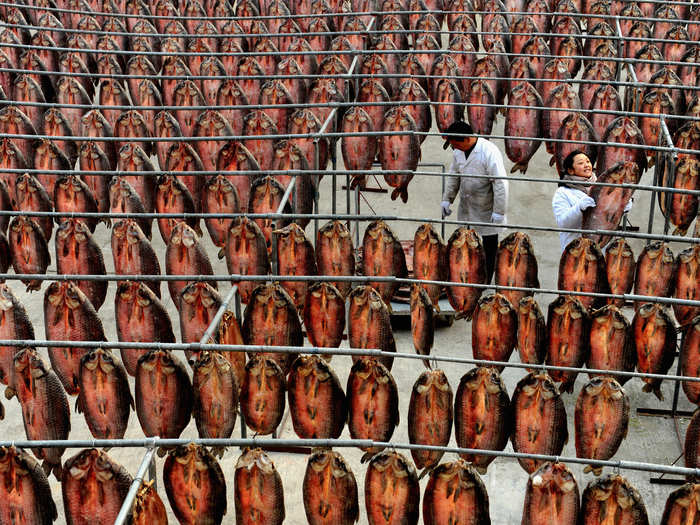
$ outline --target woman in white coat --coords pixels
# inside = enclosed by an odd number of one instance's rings
[[[450,206],[459,192],[458,220],[467,222],[499,224],[505,223],[508,197],[508,187],[502,154],[496,145],[485,139],[476,137],[470,125],[463,121],[456,121],[445,130],[445,140],[444,149],[451,145],[454,151],[449,173],[480,176],[474,178],[448,174],[441,204],[444,217],[451,214]],[[498,243],[498,233],[501,228],[496,226],[472,224],[471,226],[482,237],[486,258],[487,282],[490,282],[493,273]]]

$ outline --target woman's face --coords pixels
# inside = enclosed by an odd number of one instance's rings
[[[590,160],[587,155],[580,153],[574,157],[573,162],[573,169],[569,171],[569,177],[574,180],[579,179],[590,179],[593,175],[592,165]]]

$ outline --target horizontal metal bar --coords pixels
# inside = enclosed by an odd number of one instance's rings
[[[316,355],[391,358],[427,361],[434,361],[468,365],[528,369],[547,371],[551,370],[576,373],[585,373],[634,378],[643,378],[676,381],[700,382],[700,377],[598,369],[591,368],[559,366],[547,364],[535,364],[446,356],[438,354],[422,355],[414,353],[390,352],[374,349],[352,348],[336,348],[295,346],[245,345],[229,345],[210,343],[184,343],[88,341],[34,340],[0,340],[0,346],[25,347],[48,347],[126,349],[134,348],[148,350],[237,352],[295,354],[299,353]]]
[[[271,218],[270,214],[228,213],[158,213],[76,212],[13,210],[0,210],[0,216],[28,215],[53,217],[58,216],[130,218],[134,217],[149,218],[177,217],[198,218],[229,218],[243,216],[262,218]],[[464,178],[487,178],[491,180],[507,180],[513,182],[534,182],[552,184],[561,184],[561,179],[538,178],[512,175],[508,176],[490,176],[481,174],[426,171],[417,170],[412,173],[417,176],[428,176],[439,177],[446,176]],[[112,177],[134,172],[125,172],[114,170],[60,170],[0,168],[0,173],[13,173],[22,174],[26,173],[48,175],[76,175]],[[237,176],[248,175],[259,176],[264,172],[252,170],[230,171],[221,170],[209,171],[180,171],[154,170],[146,172],[138,172],[139,176],[156,177],[163,175],[185,176],[190,175],[209,177],[220,175],[230,175]],[[628,188],[640,191],[660,191],[679,194],[700,195],[700,190],[696,190],[639,184],[597,182],[581,183],[590,186]],[[365,170],[264,170],[266,175],[283,175],[291,177],[310,175],[365,175],[369,172]],[[406,170],[374,170],[370,173],[380,175],[403,174]],[[298,217],[319,217],[319,214],[302,214]],[[344,215],[345,219],[355,217],[351,215]],[[429,165],[421,163],[422,167]],[[573,180],[569,184],[576,184]],[[435,166],[445,166],[441,164]]]
[[[317,31],[242,33],[190,33],[186,34],[176,33],[139,33],[127,31],[108,31],[101,29],[84,29],[60,27],[49,28],[51,32],[84,35],[103,35],[121,37],[147,38],[157,40],[174,38],[184,40],[238,38],[266,38],[322,36],[332,37],[350,35],[400,34],[414,35],[434,32],[421,29],[378,29],[374,30],[369,27],[363,31]],[[690,40],[612,35],[604,35],[540,32],[483,31],[478,29],[467,34],[497,36],[525,36],[549,38],[556,37],[573,37],[582,40],[592,40],[641,41],[653,43],[661,43],[672,42],[678,44],[694,45],[696,41]],[[618,19],[651,22],[660,21],[669,23],[696,24],[700,22],[680,19],[652,18],[643,18],[617,15],[595,14],[584,17],[613,21]],[[23,29],[30,31],[41,31],[47,28],[31,24],[5,23],[2,27]],[[213,19],[232,20],[252,20],[266,18],[279,19],[280,17],[266,15],[249,17],[217,17]],[[399,11],[383,12],[383,15],[435,14],[437,11]],[[167,20],[196,19],[211,20],[210,17],[167,16],[158,17]],[[538,16],[544,15],[552,18],[571,15],[568,11],[557,13],[527,13]],[[315,18],[317,14],[289,14],[282,18],[286,19],[303,18]],[[444,31],[442,29],[434,33],[450,35],[461,35],[463,32],[450,30]],[[448,15],[467,14],[473,13],[468,11],[447,11]],[[493,14],[512,15],[510,11],[488,11]],[[147,16],[127,14],[126,17],[143,19],[147,20]],[[330,14],[331,17],[346,16],[344,13]],[[358,16],[368,16],[364,13]],[[484,12],[478,12],[483,16]],[[256,51],[250,53],[256,55]]]
[[[288,140],[292,138],[334,138],[367,136],[371,137],[416,135],[423,136],[451,136],[451,134],[413,131],[402,131],[354,132],[350,133],[336,132],[326,132],[321,135],[314,133],[297,134],[243,135],[206,136],[180,137],[71,137],[71,140],[82,142],[177,142],[181,141],[192,142],[217,141],[274,140]],[[522,136],[492,135],[486,138],[495,139],[511,139],[541,141],[556,143],[584,144],[600,146],[623,147],[630,149],[641,149],[649,151],[664,151],[695,154],[699,151],[679,148],[663,147],[611,142],[604,142],[550,138]],[[38,134],[34,135],[24,134],[4,133],[3,137],[18,139],[41,140],[61,139],[66,141],[66,137]],[[332,107],[332,103],[325,106]]]
[[[356,275],[350,276],[320,275],[251,275],[229,274],[201,275],[172,275],[150,274],[131,275],[109,274],[102,275],[88,274],[22,274],[0,273],[0,280],[74,281],[95,281],[99,282],[120,281],[152,281],[225,282],[249,281],[254,282],[282,281],[289,282],[304,282],[308,281],[317,282],[325,281],[369,283],[368,282],[410,284],[431,284],[446,287],[458,287],[488,289],[530,292],[552,295],[562,295],[581,296],[599,298],[613,298],[634,301],[667,304],[673,304],[700,307],[700,300],[630,294],[613,294],[530,287],[508,286],[500,285],[402,278],[391,276],[364,276]],[[700,243],[700,239],[691,238],[691,242]]]
[[[145,439],[135,439],[53,440],[10,440],[0,441],[0,446],[24,448],[49,448],[53,447],[68,448],[105,448],[109,447],[132,448],[150,447],[154,440],[156,447],[171,447],[184,446],[191,443],[212,447],[258,447],[262,448],[280,446],[318,448],[383,448],[412,450],[439,451],[460,454],[471,454],[518,459],[530,459],[580,464],[611,468],[693,476],[700,476],[700,469],[624,460],[602,460],[565,456],[526,453],[492,450],[379,441],[362,439],[289,439],[255,437],[251,438],[224,438],[166,439],[161,438]]]
[[[463,102],[415,101],[391,100],[393,101],[351,102],[334,102],[274,104],[218,105],[196,105],[186,106],[186,110],[196,110],[200,111],[213,110],[238,110],[324,108],[333,107],[331,118],[337,108],[368,107],[374,107],[425,106],[486,107],[502,108],[504,104],[495,104]],[[677,115],[669,113],[650,113],[639,111],[611,110],[607,109],[555,108],[547,106],[524,105],[507,104],[508,108],[587,114],[591,114],[657,118],[663,117],[681,121],[700,121],[699,117],[692,115]],[[31,107],[85,109],[136,111],[177,111],[182,110],[183,106],[154,105],[150,106],[130,105],[76,104],[61,104],[49,102],[42,102],[20,101],[13,100],[10,105],[20,107]],[[488,80],[495,77],[467,77],[471,79]],[[672,85],[648,84],[656,89]],[[70,136],[52,136],[66,140],[75,140]],[[567,80],[550,80],[555,83],[571,83]],[[537,79],[500,79],[505,80],[529,81]],[[175,137],[181,141],[187,141],[190,137]],[[583,82],[601,84],[597,79]],[[215,77],[207,76],[206,79],[222,79],[222,77]],[[672,89],[682,89],[679,85]],[[695,90],[700,90],[700,86],[696,86]],[[274,74],[267,78],[275,78]],[[289,74],[283,77],[290,78]],[[600,141],[601,145],[607,144]],[[403,76],[398,74],[392,76]]]

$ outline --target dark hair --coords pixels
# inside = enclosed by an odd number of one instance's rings
[[[569,169],[573,169],[574,159],[576,155],[582,154],[588,156],[584,151],[578,149],[569,153],[565,158],[562,164],[563,168],[563,172],[560,175],[560,179],[563,179],[568,173]]]

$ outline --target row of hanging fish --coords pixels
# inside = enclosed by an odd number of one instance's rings
[[[251,352],[248,361],[244,352],[185,352],[194,373],[191,381],[183,361],[167,349],[121,349],[123,363],[110,351],[98,347],[105,340],[100,321],[83,293],[70,282],[50,286],[45,305],[47,340],[95,341],[95,348],[48,347],[51,368],[31,348],[3,347],[0,380],[7,385],[6,397],[18,396],[28,439],[67,439],[71,428],[68,395],[76,395],[76,411],[82,412],[94,437],[119,440],[124,434],[133,408],[145,435],[177,439],[193,416],[201,438],[231,437],[239,407],[246,426],[257,434],[271,434],[280,424],[288,401],[294,430],[300,438],[339,438],[347,420],[351,438],[389,441],[399,421],[397,385],[391,374],[392,357],[371,358],[355,356],[345,392],[329,364],[319,356],[282,352]],[[556,382],[571,393],[577,373],[555,370],[548,374],[533,372],[519,383],[511,403],[496,368],[478,368],[463,376],[454,405],[456,442],[462,447],[502,450],[510,436],[517,451],[559,455],[568,435],[564,407]],[[550,306],[546,356],[547,364],[617,371],[634,371],[665,374],[674,360],[676,329],[658,305],[642,305],[631,326],[615,306],[609,305],[595,313],[593,323],[578,300],[565,295]],[[629,403],[620,384],[609,376],[593,377],[578,396],[576,425],[578,456],[609,460],[626,434]],[[278,285],[264,285],[255,289],[240,329],[234,315],[224,314],[216,340],[222,344],[241,344],[301,347],[303,340],[299,318],[289,295]],[[506,299],[498,294],[481,299],[473,330],[472,350],[475,358],[507,361],[517,339],[523,362],[541,363],[545,355],[527,355],[525,349],[544,340],[544,321],[520,312],[521,323],[515,334],[516,315]],[[452,424],[452,391],[442,370],[427,370],[415,382],[408,413],[409,436],[412,442],[447,446]],[[119,338],[123,341],[172,342],[172,330],[165,334],[167,317],[157,319],[153,293],[143,283],[123,283],[117,300],[132,300],[132,308],[116,308]],[[378,293],[370,287],[360,287],[351,292],[349,346],[396,351],[387,311]],[[182,295],[195,299],[196,306],[183,324],[184,342],[199,342],[219,307],[208,284],[196,283],[185,288]],[[34,334],[23,307],[15,301],[6,285],[1,285],[3,294],[3,338],[33,338]],[[700,316],[687,331],[681,352],[682,372],[694,376],[700,341]],[[61,448],[34,449],[47,470],[60,471]],[[417,467],[426,469],[439,461],[440,453],[413,451]],[[644,378],[645,388],[660,395],[660,378]],[[686,382],[683,386],[691,401],[697,402],[697,383]],[[484,469],[494,457],[482,456],[469,460]],[[549,431],[530,431],[550,417]],[[127,373],[135,376],[135,396],[131,394]],[[537,462],[520,461],[529,472]],[[599,433],[602,424],[612,432]],[[164,338],[153,338],[158,329]],[[481,322],[482,315],[494,322]],[[366,457],[377,450],[369,448]]]
[[[221,524],[227,514],[234,513],[238,525],[281,525],[286,517],[283,479],[271,458],[262,449],[246,449],[237,460],[233,477],[233,509],[227,494],[231,491],[218,460],[204,447],[190,443],[170,451],[163,467],[162,476],[169,505],[179,523]],[[421,513],[425,525],[437,525],[449,523],[490,524],[490,502],[486,487],[477,472],[464,458],[442,463],[432,470],[422,496],[416,471],[404,455],[396,451],[386,451],[374,455],[365,472],[364,494],[366,518],[370,525],[418,524]],[[589,481],[581,496],[576,478],[565,464],[546,462],[530,475],[526,485],[521,525],[602,525],[610,523],[649,524],[646,506],[639,492],[619,472]],[[133,477],[106,453],[96,449],[85,449],[67,460],[61,486],[67,525],[105,525],[113,523],[126,497]],[[341,452],[317,448],[309,457],[302,483],[302,499],[306,518],[310,524],[354,525],[360,518],[357,479]],[[1,448],[0,518],[9,523],[15,516],[23,516],[29,524],[50,525],[57,519],[57,508],[46,476],[27,452],[13,447]],[[142,482],[130,511],[133,525],[164,525],[168,523],[167,510],[152,482]],[[660,525],[680,525],[698,512],[700,485],[690,482],[671,492],[666,501]]]

